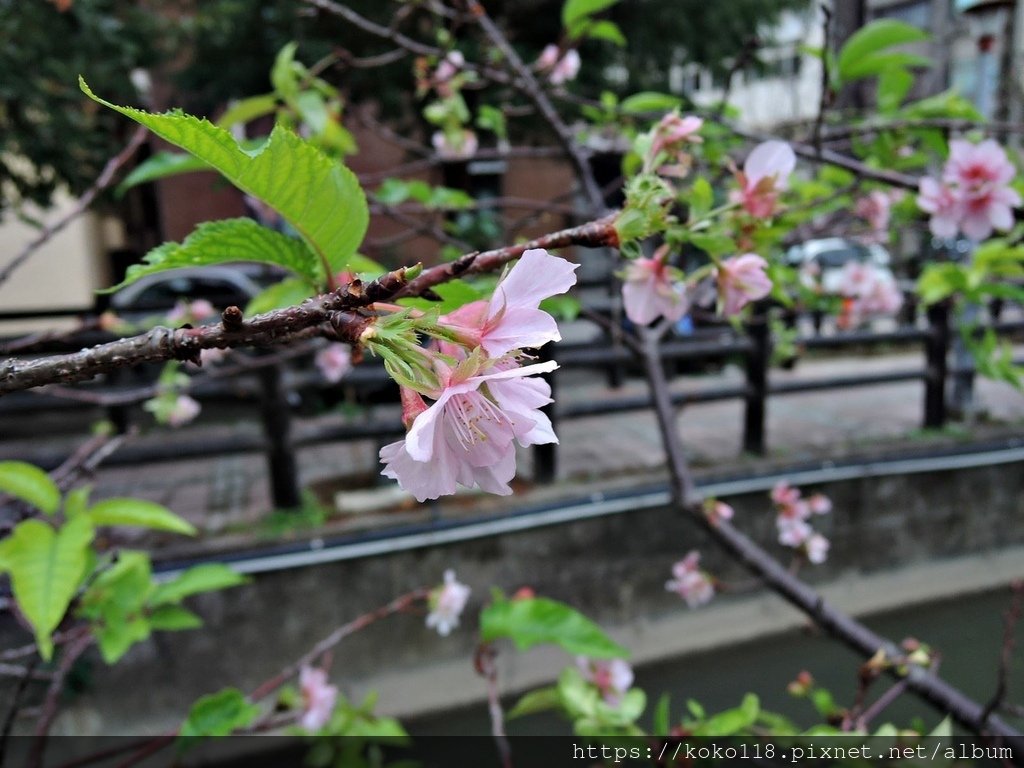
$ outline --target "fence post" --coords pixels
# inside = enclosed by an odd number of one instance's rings
[[[925,343],[926,365],[926,374],[924,420],[924,428],[942,428],[946,420],[946,408],[945,389],[947,374],[947,360],[950,342],[949,309],[947,303],[941,302],[930,306],[927,311],[929,334]]]
[[[533,479],[536,484],[550,484],[557,478],[557,444],[552,442],[547,444],[538,444],[533,447]],[[557,416],[554,402],[542,407],[541,411],[551,420],[552,426],[557,435]],[[556,399],[556,370],[542,375],[543,379],[550,385],[552,400]],[[540,362],[546,362],[552,359],[551,349],[553,345],[549,344],[539,349],[539,356]]]
[[[767,315],[763,308],[757,306],[747,325],[748,335],[752,343],[752,347],[746,358],[746,381],[748,392],[745,399],[746,403],[744,421],[743,450],[748,453],[763,454],[765,450],[764,435],[767,389],[767,376],[770,353],[770,335]]]
[[[267,458],[273,502],[276,508],[290,509],[300,507],[301,501],[296,457],[291,442],[291,413],[286,391],[283,384],[283,373],[280,365],[266,366],[259,371],[262,390],[261,414],[264,434],[268,442]]]

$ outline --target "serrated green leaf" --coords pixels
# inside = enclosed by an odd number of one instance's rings
[[[246,727],[251,724],[260,713],[259,707],[247,701],[246,697],[237,688],[227,688],[215,693],[202,697],[193,704],[179,732],[180,739],[215,736],[226,736],[238,729]]]
[[[193,629],[201,627],[203,622],[196,614],[178,605],[169,604],[156,607],[148,616],[149,625],[152,630],[171,631],[177,631]]]
[[[87,516],[95,526],[123,526],[140,527],[194,536],[197,531],[193,525],[161,505],[147,500],[131,498],[115,498],[98,502],[88,509]]]
[[[296,305],[315,294],[315,291],[306,280],[299,278],[287,278],[267,287],[251,299],[245,308],[244,313],[247,317],[260,314],[278,309]]]
[[[195,566],[183,572],[172,580],[159,584],[150,596],[148,604],[155,607],[163,605],[180,603],[184,598],[201,593],[234,587],[245,583],[249,580],[243,575],[235,572],[226,565],[212,563]]]
[[[623,99],[620,105],[621,111],[627,114],[639,114],[665,112],[677,107],[683,102],[680,98],[671,94],[649,91],[637,93]]]
[[[9,570],[14,597],[21,612],[34,629],[40,654],[47,661],[51,658],[53,649],[51,634],[63,618],[83,576],[88,562],[88,551],[95,531],[87,518],[79,517],[67,523],[57,532],[47,523],[37,520],[26,520],[16,525],[4,548],[4,565]]]
[[[243,261],[277,265],[290,270],[302,278],[312,287],[323,282],[323,273],[318,258],[303,241],[263,226],[249,218],[237,218],[203,222],[181,243],[166,242],[147,253],[141,264],[133,265],[127,269],[125,280],[101,293],[110,293],[151,274],[177,269]]]
[[[863,27],[853,34],[844,44],[838,56],[837,62],[839,75],[845,80],[851,77],[850,72],[855,70],[859,62],[883,50],[899,45],[928,40],[929,34],[909,24],[892,19],[879,19]]]
[[[325,270],[333,273],[345,269],[365,234],[368,223],[368,207],[358,180],[351,171],[281,125],[276,125],[266,143],[257,150],[246,151],[239,146],[229,132],[206,121],[180,112],[153,114],[107,102],[94,94],[81,78],[80,87],[90,98],[144,125],[165,140],[182,148],[213,166],[241,190],[258,198],[282,215],[317,254]]]
[[[28,503],[49,515],[54,514],[60,505],[61,493],[45,471],[34,465],[25,462],[13,461],[1,461],[0,466],[0,493],[5,493]]]
[[[509,638],[521,651],[539,644],[551,643],[559,646],[571,654],[599,658],[624,658],[629,656],[628,650],[611,640],[598,625],[564,603],[541,597],[535,597],[494,603],[485,608],[480,616],[481,640],[488,642],[501,638]]]
[[[152,587],[151,566],[148,554],[141,552],[125,551],[120,554],[118,562],[97,576],[83,597],[79,614],[91,621],[91,628],[105,662],[111,665],[119,660],[133,644],[149,637],[150,626],[142,611],[142,607]]]
[[[736,252],[737,248],[735,241],[730,237],[724,234],[702,233],[691,233],[688,238],[693,245],[711,255],[717,257]]]
[[[557,687],[548,687],[530,692],[521,697],[517,703],[506,714],[507,719],[513,719],[561,707],[561,697]]]

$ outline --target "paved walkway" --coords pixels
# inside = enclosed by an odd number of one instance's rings
[[[922,437],[923,383],[908,382],[847,389],[771,396],[767,405],[766,440],[770,455],[781,460],[800,461],[850,452],[883,441]],[[268,514],[272,507],[263,456],[249,455],[102,469],[96,480],[95,496],[133,495],[151,498],[192,519],[209,533],[262,533],[273,536],[289,524]],[[564,421],[559,427],[559,480],[603,482],[663,469],[663,454],[653,413],[638,411]],[[743,402],[737,400],[693,405],[682,410],[680,418],[683,440],[696,467],[730,465],[742,459]],[[322,498],[330,501],[338,488],[370,487],[379,471],[374,441],[322,445],[300,451],[301,481],[317,490]],[[922,365],[920,353],[801,360],[793,371],[771,370],[773,382],[909,369]],[[644,380],[630,377],[619,390],[609,389],[601,372],[565,371],[559,382],[559,396],[566,401],[610,399],[647,392]],[[987,422],[1024,426],[1024,395],[1003,384],[978,380],[975,396]],[[348,501],[356,507],[404,507],[413,514],[412,502],[386,481],[368,494],[349,494]],[[742,383],[742,370],[728,366],[719,373],[677,378],[671,386],[683,390]],[[235,431],[258,433],[260,425],[249,422],[190,429],[191,438],[199,434],[222,435]],[[0,441],[0,458],[16,458],[19,452],[40,445],[40,440],[25,439]],[[520,459],[521,476],[529,477],[531,458],[527,450]],[[951,426],[954,433],[964,428]]]

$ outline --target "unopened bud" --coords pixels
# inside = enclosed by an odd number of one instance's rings
[[[406,281],[411,281],[419,277],[423,271],[423,265],[421,261],[416,264],[405,268],[404,273],[404,277]]]

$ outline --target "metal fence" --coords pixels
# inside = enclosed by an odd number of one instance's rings
[[[922,321],[884,332],[858,331],[813,334],[798,338],[795,344],[806,350],[876,349],[882,346],[920,347],[922,354],[920,365],[888,372],[822,377],[797,381],[773,381],[769,375],[772,347],[770,327],[759,314],[737,331],[730,326],[714,327],[671,339],[661,345],[661,358],[665,366],[727,358],[740,362],[744,372],[743,383],[711,386],[671,395],[674,404],[687,406],[738,398],[744,402],[742,450],[757,454],[764,453],[767,399],[797,393],[913,381],[922,382],[922,427],[943,428],[948,418],[947,382],[953,377],[970,380],[973,368],[949,366],[951,346],[956,333],[945,305],[930,307]],[[111,456],[106,464],[120,466],[259,452],[265,454],[274,503],[281,508],[295,507],[301,502],[297,455],[302,448],[336,442],[391,439],[405,432],[396,408],[397,394],[381,366],[370,363],[351,370],[340,385],[356,393],[375,392],[378,403],[369,407],[369,417],[340,424],[319,424],[297,417],[293,405],[296,395],[324,385],[316,372],[274,363],[229,379],[200,381],[190,393],[202,402],[231,402],[253,410],[262,426],[259,434],[237,434],[215,437],[189,438],[188,430],[161,444],[129,444]],[[602,372],[614,385],[633,361],[629,349],[607,336],[597,343],[563,343],[546,347],[543,352],[559,363],[559,370],[547,376],[557,401],[545,408],[555,427],[562,421],[646,409],[652,405],[649,395],[627,394],[597,401],[562,399],[557,397],[562,372],[581,368]],[[0,397],[0,422],[8,417],[58,409],[96,408],[100,406],[41,393],[22,392]],[[552,483],[558,475],[558,445],[534,446],[534,483]],[[44,447],[20,457],[51,469],[67,457],[62,451]],[[119,429],[128,429],[134,414],[130,404],[101,406]],[[100,340],[96,334],[44,345],[47,352],[69,351]],[[115,398],[133,388],[115,379],[83,389]],[[1024,332],[1024,321],[991,322],[986,326],[1002,336]]]

